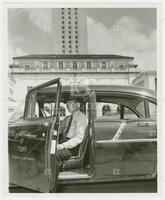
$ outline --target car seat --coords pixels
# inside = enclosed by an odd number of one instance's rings
[[[86,130],[83,142],[81,143],[79,148],[78,155],[70,157],[68,160],[63,161],[63,162],[62,170],[65,171],[63,170],[75,169],[79,168],[83,169],[84,167],[85,162],[84,164],[85,155],[87,150],[89,139],[89,125],[88,125]]]

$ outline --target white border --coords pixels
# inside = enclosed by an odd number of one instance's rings
[[[164,24],[165,13],[164,15],[163,10],[165,8],[165,4],[163,0],[157,1],[146,1],[138,0],[126,1],[122,0],[118,1],[112,1],[104,0],[104,3],[96,0],[95,1],[91,1],[84,0],[83,2],[74,0],[70,1],[65,1],[61,2],[60,0],[53,1],[49,0],[49,4],[45,1],[40,1],[36,0],[33,4],[33,0],[27,1],[22,2],[21,0],[13,1],[15,0],[5,1],[0,1],[0,16],[2,20],[0,22],[0,28],[2,27],[4,29],[0,29],[0,36],[2,35],[4,37],[0,37],[0,44],[2,44],[0,51],[1,51],[0,58],[0,89],[1,93],[0,100],[1,104],[0,111],[1,109],[0,122],[1,122],[0,131],[1,135],[0,136],[1,148],[0,155],[1,171],[3,172],[1,178],[8,172],[7,159],[8,155],[7,154],[7,104],[8,93],[7,95],[8,87],[8,81],[7,74],[8,70],[7,61],[8,58],[7,53],[7,19],[6,10],[7,8],[36,7],[40,8],[57,7],[95,7],[99,8],[108,7],[137,7],[141,8],[146,7],[157,7],[158,14],[157,17],[158,18],[157,25],[158,23],[157,32],[157,66],[159,66],[157,70],[158,72],[158,133],[160,133],[159,137],[158,146],[158,170],[159,172],[158,177],[159,177],[158,181],[159,189],[157,194],[131,193],[114,193],[116,194],[111,193],[89,194],[91,193],[73,194],[21,194],[8,194],[5,188],[8,184],[8,178],[6,179],[3,187],[1,187],[1,193],[5,199],[27,198],[32,197],[42,197],[47,198],[56,197],[64,199],[70,199],[74,198],[83,199],[96,199],[102,197],[106,198],[125,199],[130,199],[135,198],[142,199],[142,197],[145,199],[164,199],[165,197],[164,193],[165,179],[165,169],[162,165],[162,163],[164,167],[163,150],[163,141],[165,141],[165,137],[163,131],[163,116],[165,109],[165,92],[163,91],[165,83],[164,72],[163,65],[165,68],[165,63],[161,52],[164,52],[164,45],[161,44],[165,42],[163,35],[165,35],[165,30],[162,31],[161,29]],[[161,1],[161,5],[159,4]]]

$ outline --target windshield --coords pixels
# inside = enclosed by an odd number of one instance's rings
[[[23,119],[24,109],[25,100],[24,99],[20,101],[17,105],[15,109],[12,113],[10,117],[9,118],[9,122],[17,121],[18,120],[22,120]]]

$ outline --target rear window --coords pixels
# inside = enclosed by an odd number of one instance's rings
[[[140,97],[135,97],[131,95],[130,96],[118,95],[114,96],[110,95],[108,96],[104,96],[100,94],[98,94],[96,98],[96,111],[97,119],[130,119],[143,118],[147,117],[146,105],[145,103],[147,100]],[[154,118],[156,114],[156,105],[147,101],[149,102],[150,116]]]

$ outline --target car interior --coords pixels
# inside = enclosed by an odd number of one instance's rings
[[[89,124],[88,124],[83,142],[80,145],[78,155],[73,156],[67,160],[63,161],[63,165],[61,170],[64,175],[65,173],[63,172],[73,171],[77,173],[78,174],[87,173],[85,172],[89,171],[90,166],[89,149]],[[54,110],[55,106],[54,99],[53,95],[48,95],[41,94],[43,95],[38,95],[37,100],[37,104],[36,108],[37,112],[36,111],[35,117],[50,117],[54,115]],[[67,99],[68,99],[70,94],[65,93],[61,93],[60,100],[59,116],[61,122],[66,116],[70,115],[70,114],[67,109],[66,105]],[[81,98],[80,106],[80,110],[89,117],[88,114],[88,96],[84,95],[85,96],[78,96],[77,94],[76,98]]]
[[[89,167],[89,123],[88,125],[85,134],[84,140],[83,141],[80,145],[78,153],[78,155],[73,156],[67,160],[63,161],[62,171],[71,170],[79,170],[83,171],[85,168]],[[81,112],[82,112],[88,116],[88,110],[87,108],[88,100],[87,96],[80,96],[78,95],[74,97],[80,98],[79,99],[80,104],[80,108]],[[68,113],[66,106],[67,99],[69,98],[69,95],[66,94],[62,94],[60,100],[60,104],[63,109],[62,109],[67,115]],[[64,114],[61,114],[62,118],[59,120],[63,120],[64,118]],[[80,99],[81,97],[81,101]],[[66,114],[65,116],[67,116]]]

